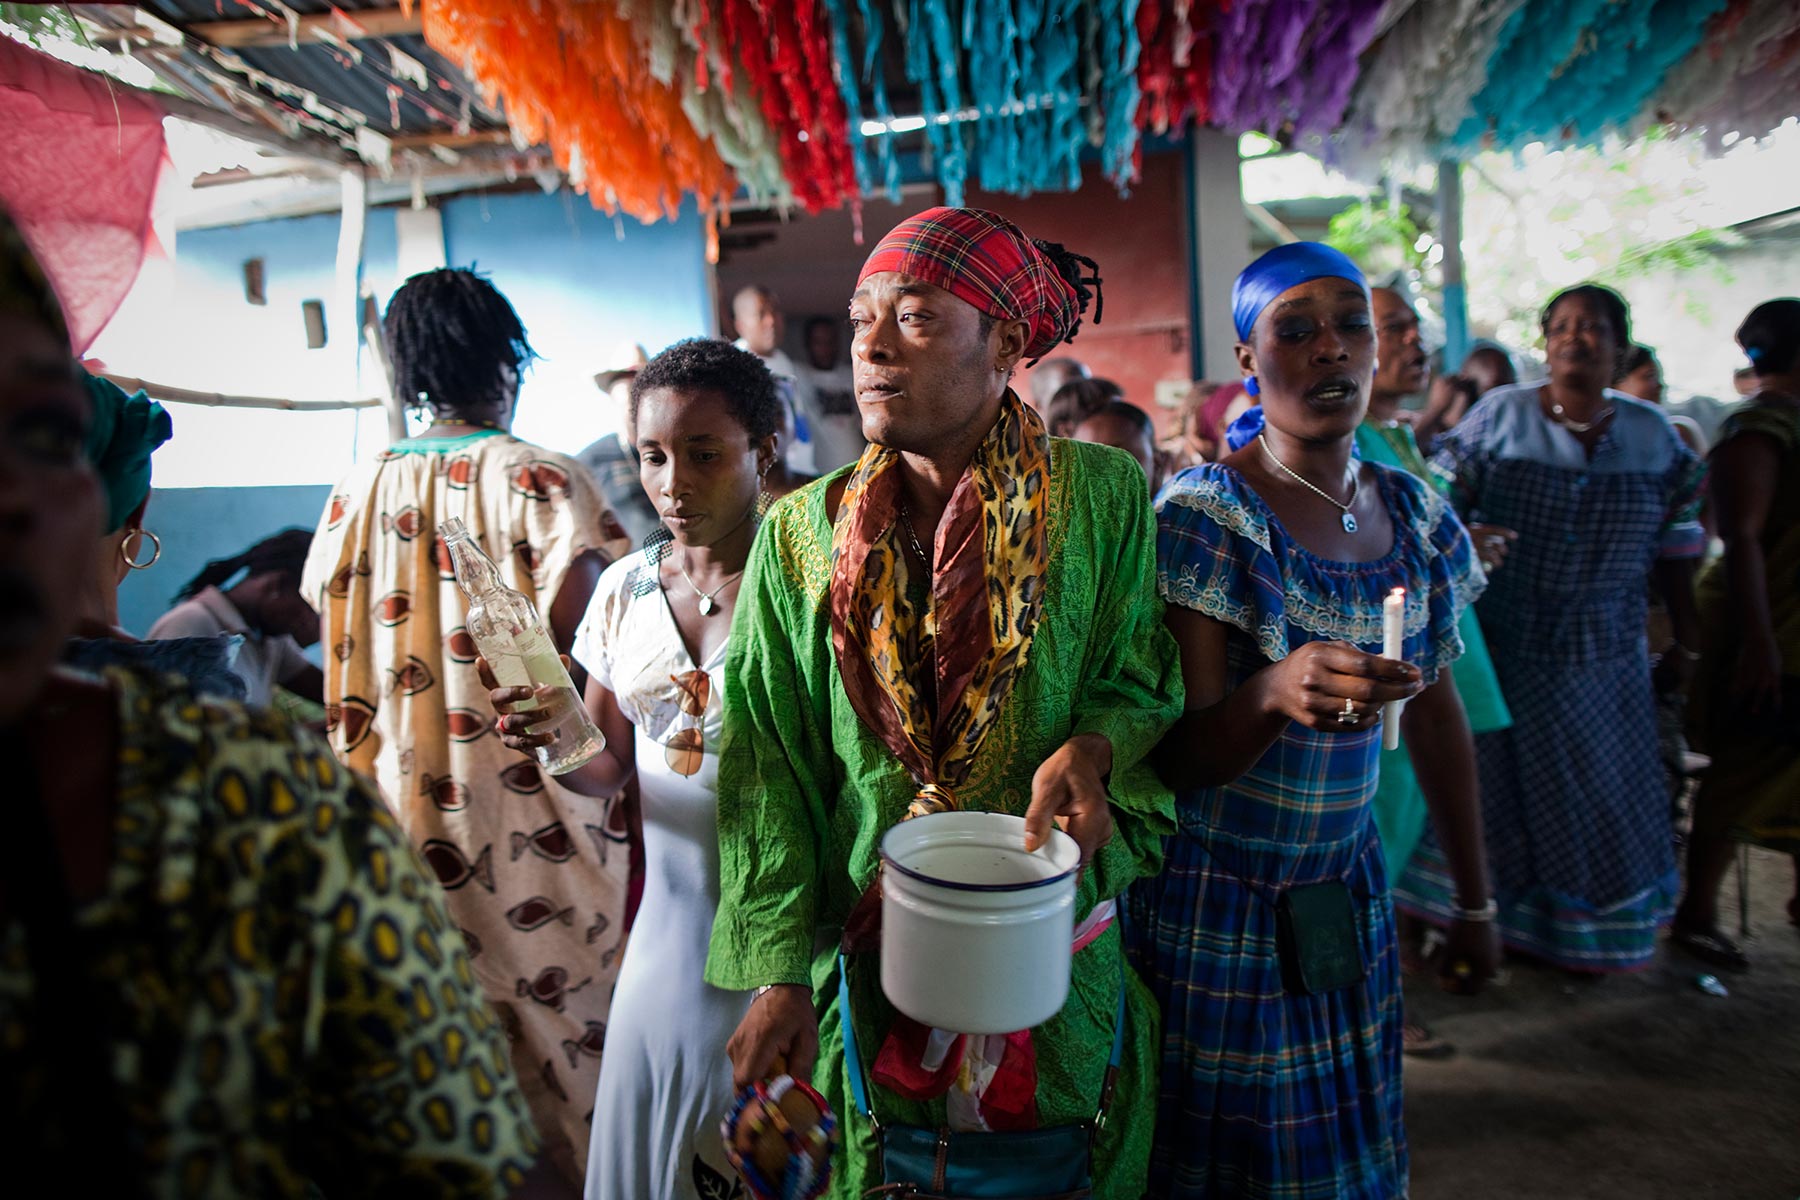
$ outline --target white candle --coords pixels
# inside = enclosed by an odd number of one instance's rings
[[[1395,661],[1403,661],[1403,645],[1405,614],[1405,589],[1396,587],[1386,597],[1383,607],[1383,658]],[[1383,705],[1383,748],[1392,751],[1398,748],[1400,735],[1400,717],[1405,701],[1390,701]]]

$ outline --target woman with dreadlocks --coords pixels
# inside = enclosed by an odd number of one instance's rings
[[[1092,1187],[1098,1200],[1135,1200],[1142,1194],[1154,1106],[1156,1022],[1153,1000],[1124,964],[1113,901],[1131,881],[1158,869],[1163,837],[1173,831],[1172,800],[1143,759],[1180,710],[1181,686],[1154,581],[1154,525],[1142,469],[1120,450],[1055,438],[1009,386],[1014,369],[1073,337],[1092,296],[1091,265],[985,210],[936,208],[902,222],[873,249],[850,303],[854,381],[867,447],[859,461],[775,503],[751,552],[727,655],[718,811],[721,896],[706,971],[714,987],[759,991],[728,1046],[739,1086],[768,1077],[779,1058],[796,1078],[810,1074],[842,1119],[845,1153],[829,1194],[838,1199],[909,1181],[879,1155],[876,1125],[951,1130],[958,1162],[984,1131],[1038,1129],[1067,1173],[1037,1180],[1050,1195]],[[883,994],[870,944],[882,834],[910,815],[949,807],[1023,816],[1029,850],[1059,821],[1082,848],[1070,997],[1061,1011],[1037,1028],[1000,1037],[955,1039],[929,1070],[921,1060],[931,1032],[897,1014]],[[1108,1101],[1110,1064],[1120,1067],[1104,1125],[1089,1124]]]
[[[238,634],[245,639],[234,660],[234,670],[245,682],[247,703],[267,707],[277,685],[314,702],[323,702],[323,674],[304,655],[303,649],[319,641],[319,617],[301,595],[300,580],[312,539],[311,531],[295,528],[271,536],[236,556],[212,561],[177,594],[178,603],[149,629],[149,640]]]
[[[347,764],[376,778],[400,821],[446,889],[450,912],[467,938],[475,976],[509,1030],[517,1071],[552,1160],[576,1187],[583,1176],[587,1128],[613,979],[628,874],[623,818],[603,803],[569,793],[495,738],[459,589],[436,528],[449,517],[461,519],[514,587],[536,603],[566,653],[603,567],[630,547],[588,473],[574,460],[510,436],[521,372],[535,356],[516,312],[488,281],[468,270],[437,270],[409,278],[390,303],[385,319],[398,393],[429,414],[429,428],[388,448],[334,488],[306,564],[302,592],[319,610],[326,647],[325,695],[332,745]]]

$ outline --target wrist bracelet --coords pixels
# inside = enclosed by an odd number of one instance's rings
[[[1498,901],[1490,896],[1483,907],[1476,909],[1465,908],[1455,904],[1451,904],[1452,919],[1457,922],[1476,923],[1491,923],[1498,917]]]
[[[772,984],[760,986],[754,989],[753,994],[753,1000],[759,999],[775,987],[781,985]]]

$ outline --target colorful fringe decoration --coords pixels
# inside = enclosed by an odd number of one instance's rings
[[[1177,0],[1169,5],[1141,1],[1138,5],[1140,124],[1144,130],[1159,135],[1183,132],[1190,123],[1207,124],[1211,119],[1210,90],[1214,41],[1210,24],[1216,12],[1208,0]]]
[[[1708,144],[1715,153],[1723,148],[1721,140],[1727,133],[1758,135],[1795,114],[1795,96],[1800,94],[1800,6],[1768,0],[1734,0],[1712,20],[1701,46],[1668,73],[1662,87],[1633,123],[1632,132],[1640,132],[1653,123],[1670,123],[1704,130]]]
[[[647,223],[676,214],[684,191],[693,193],[707,212],[726,204],[738,184],[712,141],[702,138],[688,118],[675,85],[655,79],[635,28],[609,3],[580,3],[562,0],[457,0],[450,4],[424,0],[422,15],[426,40],[435,50],[460,63],[485,91],[490,104],[504,103],[516,140],[526,144],[546,143],[574,186],[607,213],[623,212]]]
[[[1141,135],[1175,136],[1196,125],[1262,133],[1315,152],[1343,169],[1370,176],[1483,149],[1590,140],[1664,123],[1702,129],[1716,151],[1727,133],[1759,138],[1791,115],[1800,84],[1800,8],[1786,0],[1035,0],[421,0],[427,42],[464,67],[494,105],[503,103],[519,144],[546,143],[572,183],[604,210],[650,221],[674,215],[689,194],[709,218],[736,198],[811,211],[858,204],[866,194],[900,195],[903,147],[913,149],[950,204],[961,204],[968,186],[1015,195],[1079,188],[1088,161],[1123,191],[1138,177]],[[885,68],[895,63],[917,97],[897,116]]]
[[[1230,50],[1216,59],[1211,98],[1213,121],[1231,131],[1255,130],[1278,136],[1327,133],[1339,124],[1358,76],[1357,61],[1375,35],[1385,0],[1339,0],[1322,4],[1309,0],[1235,0],[1221,14],[1216,43]]]
[[[1723,0],[1657,0],[1653,3],[1618,4],[1611,0],[1534,0],[1515,13],[1500,39],[1499,52],[1489,64],[1489,82],[1473,99],[1470,113],[1451,142],[1455,147],[1511,149],[1535,140],[1574,141],[1630,121],[1673,64],[1685,56],[1700,42],[1708,19],[1723,6]]]
[[[1498,44],[1500,33],[1528,0],[1419,0],[1398,17],[1365,57],[1341,138],[1327,147],[1327,158],[1342,168],[1366,176],[1378,175],[1387,163],[1404,169],[1438,159],[1442,147],[1463,121],[1475,94],[1487,83],[1486,68]]]

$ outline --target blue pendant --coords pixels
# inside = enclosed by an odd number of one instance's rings
[[[1347,511],[1342,514],[1342,525],[1346,533],[1355,533],[1358,529],[1358,524],[1354,516]]]

